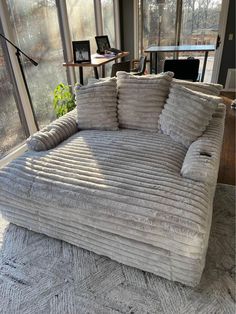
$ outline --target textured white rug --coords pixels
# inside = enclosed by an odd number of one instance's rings
[[[47,237],[7,223],[0,219],[0,243],[1,247],[0,260],[0,313],[10,314],[15,313],[52,313],[58,314],[65,313],[86,314],[127,313],[153,314],[164,313],[185,314],[235,313],[235,187],[221,184],[217,186],[214,208],[213,221],[206,266],[200,285],[193,289],[136,269],[122,265],[109,259],[76,247],[64,242]]]

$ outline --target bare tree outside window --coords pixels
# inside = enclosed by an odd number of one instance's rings
[[[181,40],[181,44],[215,44],[218,31],[219,27],[219,17],[221,9],[222,0],[183,0],[183,15],[182,19]]]

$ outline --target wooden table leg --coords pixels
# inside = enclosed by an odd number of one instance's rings
[[[156,51],[154,54],[155,62],[155,74],[159,73],[158,72],[158,57],[157,59],[158,55]]]
[[[102,78],[106,77],[105,76],[105,65],[102,65]]]
[[[205,81],[204,80],[205,73],[207,60],[208,56],[208,51],[206,51],[205,54],[203,68],[201,78],[201,82]]]
[[[151,52],[150,53],[150,74],[152,74],[152,64],[153,64],[152,60],[153,56]]]
[[[81,67],[83,66],[79,67],[79,74],[80,84],[83,85],[83,67]]]
[[[98,71],[97,67],[94,67],[94,74],[96,79],[99,79]]]

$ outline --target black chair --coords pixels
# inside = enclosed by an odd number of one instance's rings
[[[120,71],[130,72],[130,61],[125,61],[123,62],[115,63],[112,65],[111,76],[112,77],[116,76],[116,74],[119,70]]]
[[[145,56],[141,56],[141,57],[139,61],[138,67],[136,68],[131,69],[130,73],[131,72],[134,75],[143,75],[145,73],[146,67],[146,63],[147,57]]]
[[[190,58],[188,59],[169,59],[165,60],[164,67],[164,72],[169,71],[174,72],[174,78],[178,79],[196,81],[198,80],[199,72],[199,68],[200,60],[198,59]]]

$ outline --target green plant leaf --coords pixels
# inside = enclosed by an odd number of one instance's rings
[[[54,90],[54,94],[53,105],[55,113],[57,117],[63,116],[63,115],[72,110],[76,107],[75,100],[75,96],[71,93],[70,88],[70,86],[62,83],[61,83],[57,85]]]

